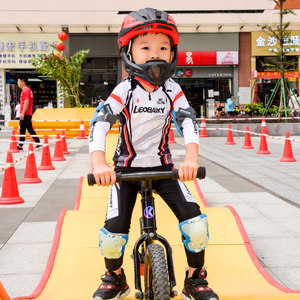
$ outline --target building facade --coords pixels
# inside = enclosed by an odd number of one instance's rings
[[[115,1],[103,4],[102,1],[87,0],[83,2],[76,2],[69,0],[48,2],[46,6],[43,1],[29,0],[25,2],[17,1],[1,3],[0,20],[0,115],[12,108],[19,96],[20,91],[16,88],[16,78],[18,74],[25,73],[29,76],[30,82],[35,94],[36,107],[44,107],[51,100],[54,107],[61,107],[63,102],[56,83],[47,78],[37,74],[29,62],[31,57],[40,53],[51,53],[43,46],[58,42],[57,34],[64,28],[69,34],[69,39],[64,42],[66,49],[64,53],[68,56],[81,49],[91,49],[83,65],[80,85],[82,103],[95,105],[97,96],[106,97],[125,75],[117,45],[117,36],[124,17],[130,11],[142,8],[140,2],[133,0],[123,2]],[[278,8],[271,0],[247,1],[233,0],[229,2],[218,0],[207,2],[189,1],[189,8],[181,1],[164,2],[153,0],[150,5],[158,9],[168,10],[175,20],[180,34],[179,59],[174,79],[180,83],[191,104],[195,109],[198,117],[204,115],[211,116],[216,101],[224,102],[229,95],[233,93],[241,109],[246,104],[257,101],[266,101],[271,89],[270,78],[253,78],[255,74],[261,77],[265,70],[262,66],[273,53],[256,43],[268,38],[259,34],[257,25],[279,23]],[[293,9],[295,14],[285,16],[285,22],[290,21],[293,34],[293,43],[298,43],[296,38],[299,34],[300,26],[300,6],[298,2],[287,0],[284,8]],[[297,69],[299,72],[299,54],[294,46],[294,52],[289,55],[298,61]],[[299,81],[295,75],[291,81],[294,88],[299,88]],[[258,97],[260,88],[266,93]]]
[[[279,51],[279,42],[273,37],[269,36],[265,33],[260,31],[255,31],[251,33],[251,63],[252,85],[253,92],[252,95],[252,103],[262,102],[265,106],[267,104],[279,78],[280,78],[280,74],[272,69],[272,65],[274,65],[276,53]],[[288,60],[291,63],[290,68],[286,73],[285,77],[288,78],[290,85],[299,96],[300,86],[299,78],[300,76],[300,31],[291,31],[289,36],[285,37],[283,47]],[[278,105],[279,101],[279,94],[274,103]]]

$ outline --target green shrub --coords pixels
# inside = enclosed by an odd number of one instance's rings
[[[272,116],[277,116],[279,108],[277,105],[271,105],[273,106],[269,108],[269,112],[271,115]]]
[[[244,111],[249,114],[251,111],[252,113],[253,108],[252,104],[246,104],[244,108]]]

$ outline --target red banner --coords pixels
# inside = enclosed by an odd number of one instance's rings
[[[238,65],[238,51],[179,51],[178,56],[178,63],[176,63],[180,66],[188,66],[211,65]]]
[[[192,65],[190,66],[197,65],[216,65],[216,52],[214,51],[179,51],[178,56],[178,61],[177,65]]]
[[[276,72],[269,71],[265,72],[252,72],[252,76],[253,78],[266,79],[277,79],[281,78],[281,76],[279,72]],[[289,71],[285,72],[285,78],[299,78],[300,76],[300,71]]]

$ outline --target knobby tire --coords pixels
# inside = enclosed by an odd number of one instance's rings
[[[170,300],[170,292],[168,271],[166,261],[164,249],[161,245],[154,243],[147,245],[147,252],[146,256],[147,256],[145,264],[145,284],[150,284],[152,291],[145,299],[166,300]],[[147,271],[148,277],[146,274]]]

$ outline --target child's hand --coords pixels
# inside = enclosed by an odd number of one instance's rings
[[[184,161],[179,167],[178,170],[179,180],[182,181],[190,181],[196,179],[198,168],[198,152],[199,148],[198,144],[194,143],[190,143],[186,145],[186,153]]]
[[[191,161],[186,161],[186,160],[179,166],[178,170],[179,180],[182,181],[190,181],[196,179],[198,168],[198,163]]]
[[[106,164],[99,164],[101,165],[94,166],[93,173],[96,180],[96,182],[98,186],[106,186],[113,185],[116,181],[116,176],[114,170]]]

